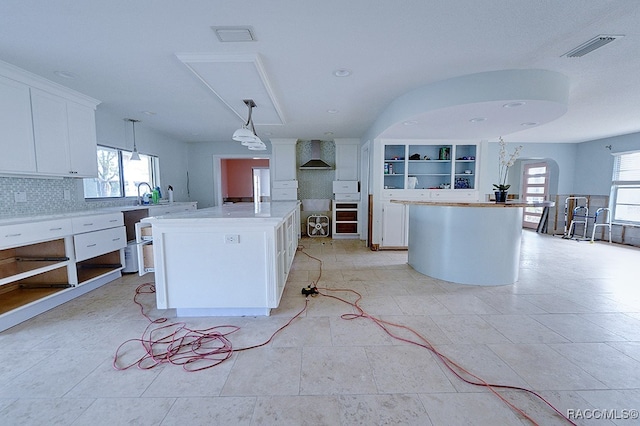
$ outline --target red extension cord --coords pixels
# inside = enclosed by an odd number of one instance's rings
[[[269,344],[278,333],[287,327],[297,318],[305,312],[308,306],[309,296],[319,295],[341,301],[355,309],[357,313],[342,314],[341,318],[347,320],[365,318],[372,321],[394,339],[415,345],[428,350],[435,355],[449,371],[462,381],[471,385],[485,387],[513,410],[534,424],[539,425],[535,420],[500,394],[497,389],[522,391],[534,396],[544,403],[570,424],[577,425],[538,393],[532,390],[516,386],[489,383],[469,371],[439,351],[423,336],[413,329],[404,325],[383,320],[367,313],[360,305],[363,296],[353,289],[335,289],[316,287],[322,276],[322,261],[304,251],[301,245],[297,251],[319,262],[320,266],[318,278],[307,290],[304,307],[285,324],[275,331],[265,342],[251,346],[233,350],[232,344],[227,336],[239,330],[239,326],[229,325],[217,326],[201,330],[191,329],[183,322],[169,323],[167,318],[152,319],[144,312],[144,308],[137,298],[142,294],[155,294],[155,287],[153,283],[145,283],[136,288],[134,301],[140,308],[141,314],[150,321],[141,338],[127,340],[117,347],[112,366],[117,370],[124,370],[136,366],[141,369],[150,369],[162,364],[181,365],[184,370],[191,372],[204,370],[220,364],[230,358],[233,353],[261,347]],[[122,366],[118,365],[125,347],[131,343],[138,343],[142,345],[144,354],[129,364]],[[346,292],[356,296],[356,301],[352,302],[328,292]],[[393,333],[393,328],[406,330],[415,337],[415,341]]]

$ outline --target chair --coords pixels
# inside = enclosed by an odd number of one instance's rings
[[[595,213],[591,241],[593,244],[597,227],[601,227],[604,226],[608,227],[608,235],[609,243],[611,243],[611,224],[610,209],[606,208],[599,208]],[[601,223],[597,223],[600,216],[603,216]]]

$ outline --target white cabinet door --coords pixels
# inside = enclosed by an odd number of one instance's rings
[[[285,139],[281,140],[277,139],[272,139],[271,173],[272,181],[292,181],[297,179],[296,164],[296,139]]]
[[[343,180],[350,181],[358,181],[358,169],[360,148],[359,144],[339,144],[336,140],[336,180],[343,181]]]
[[[384,203],[383,208],[382,225],[383,226],[381,247],[406,247],[408,243],[408,207],[402,204],[392,203]]]
[[[97,176],[97,145],[95,119],[95,112],[92,108],[71,102],[67,102],[67,106],[69,157],[70,168],[74,175],[81,177],[93,177]]]
[[[0,157],[0,171],[9,172],[36,172],[36,165],[31,110],[29,86],[1,76],[0,77],[0,149],[2,153]]]
[[[68,130],[67,119],[66,100],[59,97],[37,89],[31,88],[31,96],[33,119],[33,126],[36,150],[37,171],[41,173],[59,175],[71,175],[71,170],[69,162]]]
[[[97,148],[95,122],[95,113],[93,109],[41,90],[32,88],[31,97],[37,169],[38,173],[62,176],[85,177],[92,177],[97,175]]]

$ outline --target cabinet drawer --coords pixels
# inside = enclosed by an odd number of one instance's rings
[[[81,261],[120,249],[125,247],[127,243],[126,238],[125,226],[122,226],[114,228],[74,235],[74,244],[76,257],[76,261]]]
[[[24,245],[35,242],[44,241],[66,236],[72,234],[72,227],[70,219],[58,219],[54,220],[44,221],[39,222],[25,223],[0,226],[0,248],[14,247]]]
[[[359,192],[358,185],[358,181],[333,181],[333,193],[340,194],[348,194],[355,193]]]
[[[276,201],[291,200],[297,200],[297,188],[273,188],[271,196],[272,200]]]
[[[97,215],[81,216],[72,218],[73,233],[76,234],[123,226],[124,224],[123,214],[120,212],[116,213],[112,213]]]
[[[159,216],[174,213],[196,210],[196,206],[193,204],[185,204],[177,205],[167,204],[165,205],[153,205],[148,208],[149,216]]]
[[[273,188],[275,189],[294,188],[298,188],[298,181],[296,180],[289,180],[287,181],[274,181],[273,184]]]
[[[335,214],[335,221],[340,222],[350,222],[357,221],[357,211],[336,211]]]
[[[337,193],[336,192],[335,197],[337,201],[347,201],[351,200],[358,201],[360,200],[360,193]]]

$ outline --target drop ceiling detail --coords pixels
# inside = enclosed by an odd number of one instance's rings
[[[256,105],[252,118],[255,125],[283,125],[285,121],[268,79],[260,58],[258,54],[238,55],[194,54],[176,54],[177,58],[212,92],[229,108],[237,115],[242,122],[246,121],[246,106],[242,99],[253,99]]]

